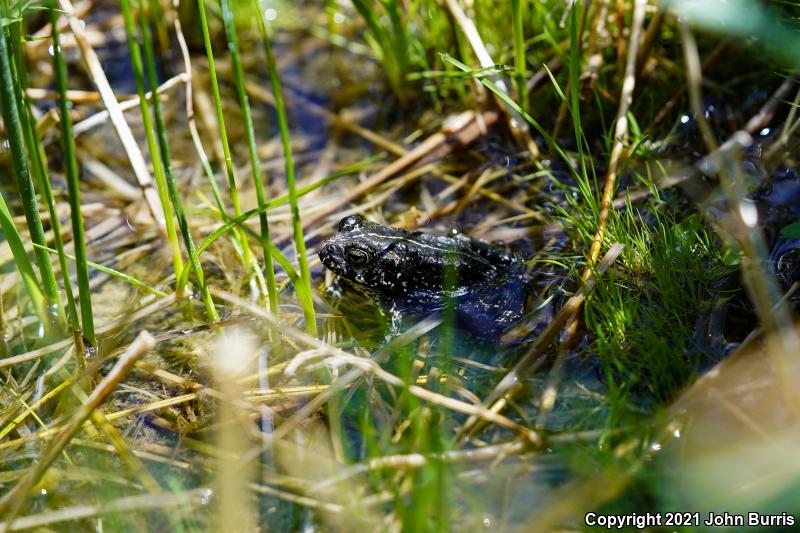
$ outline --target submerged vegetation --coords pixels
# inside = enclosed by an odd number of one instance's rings
[[[316,2],[200,0],[0,2],[0,101],[3,145],[0,154],[0,530],[234,530],[590,530],[596,526],[702,531],[712,513],[766,532],[797,523],[799,377],[796,283],[800,282],[800,178],[796,172],[800,1],[327,0]],[[372,243],[391,241],[377,271]],[[440,238],[375,226],[353,232],[363,219]],[[321,251],[338,226],[342,250]]]

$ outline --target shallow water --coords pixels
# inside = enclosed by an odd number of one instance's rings
[[[694,377],[734,350],[758,321],[744,293],[735,261],[722,265],[722,239],[702,240],[710,225],[692,214],[698,209],[726,217],[714,178],[697,177],[680,189],[660,189],[657,199],[638,176],[651,163],[669,168],[694,164],[705,152],[690,114],[680,112],[674,135],[654,161],[634,159],[620,178],[619,198],[637,192],[643,200],[618,208],[642,234],[643,248],[674,247],[667,269],[682,270],[696,255],[709,259],[702,272],[682,278],[687,313],[659,322],[659,312],[670,308],[669,284],[631,251],[610,271],[596,290],[605,296],[636,299],[611,309],[621,314],[637,307],[634,316],[607,316],[608,308],[588,307],[581,317],[587,325],[561,359],[550,346],[535,374],[525,377],[505,416],[548,437],[544,446],[522,449],[515,431],[494,425],[468,440],[458,440],[467,414],[410,393],[413,385],[468,405],[479,404],[547,326],[576,289],[586,250],[581,244],[594,221],[569,219],[580,196],[569,166],[554,158],[538,170],[501,125],[416,175],[402,174],[341,211],[364,210],[375,221],[442,235],[455,228],[473,237],[503,240],[523,258],[533,279],[524,327],[507,346],[480,338],[479,328],[436,324],[442,318],[409,316],[392,336],[376,302],[355,291],[332,291],[333,279],[314,258],[314,250],[335,231],[340,212],[307,230],[320,339],[362,360],[346,360],[342,353],[310,349],[288,333],[281,345],[269,342],[270,327],[233,302],[219,302],[225,334],[204,329],[204,313],[197,293],[187,305],[167,304],[101,334],[101,353],[125,347],[142,328],[164,337],[106,405],[106,411],[135,448],[159,456],[146,467],[162,486],[174,491],[214,486],[211,503],[195,515],[112,515],[102,527],[160,529],[182,524],[205,529],[217,517],[217,472],[235,470],[243,480],[267,487],[250,501],[256,521],[278,530],[344,529],[350,519],[372,525],[410,509],[441,510],[450,529],[493,528],[503,530],[535,522],[541,530],[584,527],[579,516],[587,510],[689,509],[682,491],[694,463],[684,461],[676,473],[674,453],[703,451],[702,433],[669,433],[667,406]],[[426,99],[402,103],[390,93],[377,62],[295,29],[281,29],[276,46],[287,102],[300,186],[311,184],[339,169],[385,150],[330,116],[331,112],[409,150],[437,131],[453,102],[434,112]],[[87,227],[100,228],[90,241],[90,256],[168,292],[174,287],[170,255],[141,205],[109,189],[87,165],[85,202],[101,206],[86,213]],[[744,156],[750,181],[771,177],[751,195],[771,253],[769,263],[786,289],[798,279],[800,241],[780,236],[780,229],[799,217],[800,179],[791,168],[768,173],[759,147],[778,132],[763,133]],[[113,500],[141,491],[118,455],[83,444],[70,452],[86,469],[56,468],[28,512]],[[180,186],[197,240],[221,224],[187,129],[183,88],[177,86],[163,99]],[[285,193],[285,171],[272,108],[261,90],[270,84],[251,34],[244,46],[260,158],[269,177],[271,198]],[[243,128],[222,46],[217,47],[225,109],[244,210],[256,205]],[[229,239],[221,239],[203,255],[204,270],[211,285],[250,301],[254,285]],[[192,43],[199,128],[225,200],[229,201],[208,92],[205,60],[196,34]],[[124,283],[95,273],[93,302],[98,323],[129,315],[149,299]],[[82,157],[98,159],[132,185],[132,173],[108,123],[77,137]],[[755,84],[741,102],[708,101],[705,107],[718,135],[723,139],[764,102],[769,91]],[[225,410],[227,392],[214,361],[233,359],[236,350],[218,339],[245,330],[253,357],[244,364],[233,391],[243,423]],[[115,91],[133,93],[127,50],[116,33],[98,50]],[[345,194],[395,155],[302,197],[300,207],[306,214]],[[363,375],[331,395],[324,408],[314,410],[279,444],[268,439],[331,384],[359,370]],[[663,366],[647,368],[646,347],[670,352],[669,319],[685,337],[675,355],[681,366],[675,376],[662,376]],[[286,273],[280,268],[282,333],[305,327],[303,315]],[[295,263],[287,205],[270,211],[271,234],[291,262]],[[35,440],[2,458],[7,471],[23,469],[42,449]],[[597,151],[597,177],[605,173],[600,119],[585,126]],[[249,463],[241,464],[220,441],[242,432]],[[164,80],[178,73],[183,66],[174,50],[165,52]],[[126,115],[146,154],[140,118],[134,110]],[[710,478],[730,467],[721,452],[705,476]],[[27,352],[37,340],[26,339],[13,345],[13,354]],[[75,408],[66,401],[46,414],[55,418]],[[402,381],[389,385],[366,361]],[[117,11],[95,11],[89,25]],[[782,494],[763,506],[784,505]],[[92,86],[76,75],[75,88]],[[562,146],[575,151],[574,141],[566,138]],[[316,5],[300,10],[314,17]],[[553,405],[547,391],[558,391]],[[254,217],[247,227],[259,231]]]

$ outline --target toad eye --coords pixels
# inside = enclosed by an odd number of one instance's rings
[[[371,252],[367,247],[357,245],[349,248],[344,255],[349,264],[355,267],[363,267],[368,263],[371,257]]]

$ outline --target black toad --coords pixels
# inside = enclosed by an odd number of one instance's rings
[[[460,326],[485,338],[495,338],[522,317],[527,299],[528,283],[524,263],[508,250],[485,241],[471,239],[459,233],[437,236],[394,228],[367,221],[358,214],[340,220],[337,234],[324,243],[318,253],[323,264],[351,284],[376,297],[388,312],[395,331],[404,317],[441,310],[449,298],[454,304],[457,319]]]

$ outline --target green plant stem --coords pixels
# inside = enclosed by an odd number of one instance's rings
[[[58,13],[55,9],[51,9],[51,17],[54,58],[54,65],[61,117],[60,121],[63,152],[66,166],[66,173],[69,196],[79,292],[81,323],[85,339],[93,346],[97,346],[93,319],[84,228],[81,213],[79,178],[75,142],[72,130],[72,121],[69,112],[69,104],[66,97],[67,85],[67,71],[61,48],[58,27]],[[36,248],[37,252],[47,255],[47,250]]]
[[[130,0],[121,0],[120,4],[122,9],[127,38],[127,42],[133,70],[135,84],[139,100],[139,105],[147,142],[151,157],[159,198],[164,212],[167,235],[171,249],[175,275],[179,276],[184,267],[172,213],[163,165],[155,138],[152,122],[147,102],[144,78],[144,72],[139,45],[136,41],[136,32],[131,10]],[[157,94],[154,87],[153,100],[157,100]]]
[[[573,126],[578,152],[578,159],[581,170],[580,174],[583,179],[579,182],[583,195],[593,210],[597,214],[595,195],[591,191],[589,184],[584,146],[586,142],[581,123],[579,89],[580,85],[580,41],[578,13],[578,6],[574,3],[570,10],[569,27],[570,31],[569,70],[570,76],[569,80],[570,102],[568,107],[573,120]]]
[[[514,39],[515,67],[516,73],[515,77],[517,82],[518,94],[520,101],[520,107],[526,111],[529,109],[528,101],[527,80],[527,70],[526,53],[523,26],[523,19],[525,11],[526,0],[512,0],[512,8]]]
[[[10,26],[12,34],[12,48],[18,81],[16,85],[18,102],[23,103],[24,109],[20,116],[26,142],[32,165],[32,171],[38,188],[42,191],[44,200],[48,209],[55,247],[58,252],[59,264],[62,276],[64,289],[67,300],[68,317],[71,330],[77,333],[80,329],[80,324],[66,257],[65,257],[61,226],[57,211],[49,174],[46,164],[46,156],[38,129],[34,126],[35,122],[31,109],[32,103],[24,93],[29,85],[22,50],[22,46],[14,45],[15,42],[21,42],[20,33],[21,22]]]
[[[176,38],[183,58],[184,68],[184,73],[187,79],[185,96],[186,112],[191,139],[210,185],[218,210],[226,221],[231,219],[228,215],[212,168],[197,129],[193,105],[192,76],[192,67],[191,60],[179,17],[175,17],[173,21]],[[241,250],[241,245],[237,242],[241,233],[237,231],[232,233],[233,246],[237,251]],[[177,286],[182,287],[180,281]]]
[[[136,278],[111,268],[91,261],[87,261],[88,266],[92,268],[121,280],[135,287],[143,290],[158,297],[163,298],[168,296],[168,294],[155,288],[150,286]],[[38,244],[33,246],[43,249],[52,254],[58,254],[58,251],[48,247],[40,247]],[[65,253],[65,258],[76,262],[75,256]]]
[[[2,114],[10,148],[17,182],[32,242],[42,245],[46,243],[35,192],[26,154],[15,86],[5,28],[0,28],[0,102],[2,106]],[[35,250],[35,255],[42,279],[44,295],[58,322],[63,323],[63,312],[57,283],[48,254],[41,250]],[[49,320],[45,323],[47,327],[52,325]]]
[[[381,12],[378,8],[378,2],[371,0],[353,0],[352,4],[364,21],[368,30],[368,34],[373,38],[378,49],[377,51],[382,60],[382,64],[392,88],[398,97],[404,99],[406,93],[402,90],[408,63],[408,45],[400,14],[400,7],[396,0],[384,0],[379,2],[392,24],[392,31],[382,24]]]
[[[244,76],[239,53],[237,34],[230,0],[221,0],[223,20],[236,83],[236,88],[243,119],[248,146],[252,173],[255,184],[257,199],[259,207],[265,205],[266,198],[260,162],[258,155],[251,111],[245,88]],[[278,310],[278,300],[273,259],[270,247],[270,232],[266,209],[259,214],[261,233],[260,237],[263,250],[266,279],[270,311],[277,316]]]
[[[46,324],[48,320],[47,313],[44,302],[44,296],[35,274],[31,263],[27,255],[23,241],[15,225],[2,194],[0,194],[0,227],[8,243],[15,261],[16,266],[22,278],[25,289],[31,301],[34,311],[42,324]]]
[[[35,313],[43,325],[48,324],[50,320],[47,314],[44,303],[44,296],[41,289],[28,256],[23,242],[4,199],[0,194],[0,226],[12,252],[18,270],[23,280],[23,284],[31,300]],[[9,29],[12,33],[12,40],[19,37],[19,23],[10,24]],[[0,12],[5,16],[8,12],[7,0],[0,0]],[[5,327],[5,319],[2,326]]]
[[[200,292],[209,320],[216,322],[220,319],[208,288],[202,268],[185,214],[182,203],[175,181],[170,150],[165,126],[158,98],[153,98],[152,103],[160,152],[166,174],[166,179],[169,192],[184,242],[188,253],[191,266],[197,278]],[[148,80],[151,90],[158,86],[158,81],[155,63],[155,57],[147,19],[141,18],[140,25],[144,47]]]
[[[149,2],[150,14],[150,20],[152,20],[156,27],[156,33],[158,37],[159,48],[160,53],[164,53],[168,48],[170,44],[169,35],[164,22],[165,20],[159,0],[150,0]]]
[[[226,174],[228,179],[232,204],[234,209],[234,214],[236,218],[242,213],[236,184],[233,162],[227,135],[221,98],[215,66],[204,0],[197,0],[198,8],[206,53],[209,66],[209,75],[211,83],[220,137],[222,145]],[[244,263],[249,267],[252,267],[252,256],[246,236],[240,229],[239,231]]]
[[[73,332],[78,331],[80,326],[70,274],[64,250],[61,225],[57,212],[55,199],[52,190],[49,173],[45,164],[46,158],[41,138],[36,127],[30,127],[29,131],[31,151],[33,162],[37,169],[38,184],[43,192],[44,200],[47,205],[50,216],[50,223],[53,231],[55,248],[57,252],[67,303],[70,326]],[[31,103],[27,102],[29,120],[29,124],[33,124],[32,117],[29,107]]]
[[[315,313],[313,305],[310,276],[304,237],[298,204],[298,198],[290,137],[280,78],[272,51],[268,29],[263,14],[264,10],[260,8],[258,0],[253,0],[270,76],[275,106],[283,148],[288,192],[294,236],[295,245],[301,280],[307,291],[308,298],[300,301],[303,308],[307,331],[312,335],[316,336],[317,331]]]

